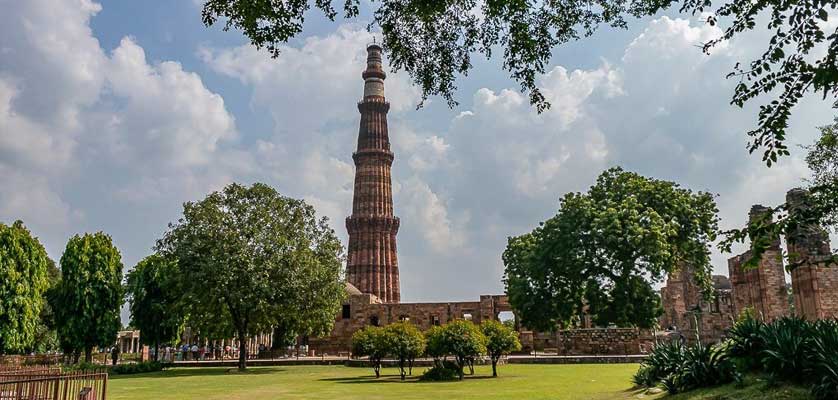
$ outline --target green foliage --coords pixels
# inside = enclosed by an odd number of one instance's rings
[[[464,372],[464,367],[473,359],[486,353],[486,338],[478,326],[470,321],[464,320],[455,320],[443,326],[441,342],[443,343],[444,353],[454,357],[459,373],[460,379],[463,379]]]
[[[653,368],[647,365],[643,364],[638,368],[636,373],[632,377],[632,383],[637,387],[647,387],[647,388],[656,386],[658,383],[658,378],[654,376],[655,372]]]
[[[126,289],[130,301],[131,325],[142,332],[141,339],[142,343],[156,348],[155,357],[159,354],[159,344],[176,340],[179,328],[183,322],[183,316],[178,306],[178,302],[180,298],[177,286],[177,264],[172,260],[158,254],[154,254],[143,259],[128,273]]]
[[[436,365],[441,365],[441,360],[449,353],[446,346],[444,330],[443,326],[433,326],[425,332],[426,344],[426,354],[434,359]]]
[[[807,377],[802,373],[810,367],[810,355],[811,341],[814,333],[809,322],[798,318],[785,317],[774,321],[764,327],[763,338],[763,346],[761,361],[764,370],[773,378],[777,380],[786,380],[794,382],[803,382]]]
[[[109,372],[118,375],[125,375],[155,372],[162,371],[164,368],[164,364],[156,361],[146,361],[148,362],[128,363],[115,365],[109,369]]]
[[[486,350],[491,359],[493,370],[493,376],[497,377],[497,364],[501,356],[506,355],[510,353],[521,349],[521,344],[518,338],[517,332],[499,321],[491,320],[486,320],[482,322],[480,327],[483,334],[486,338]]]
[[[37,238],[32,236],[20,220],[10,226],[0,223],[0,354],[23,351],[34,344],[39,334],[40,314],[44,305],[44,295],[49,286],[48,275],[48,258],[45,250]]]
[[[763,337],[763,333],[764,324],[755,317],[752,309],[746,309],[739,317],[735,325],[730,329],[729,334],[728,348],[731,356],[735,357],[743,361],[744,369],[751,370],[761,367],[760,360],[760,355],[764,347]]]
[[[454,363],[446,362],[439,365],[435,365],[431,368],[425,370],[420,378],[423,381],[452,381],[461,379],[460,378],[459,370]]]
[[[342,263],[342,245],[325,218],[317,219],[314,208],[300,200],[283,196],[268,185],[257,183],[249,187],[231,183],[221,191],[211,193],[204,200],[184,204],[183,217],[175,223],[158,243],[157,250],[164,256],[177,260],[178,272],[177,286],[181,293],[184,310],[190,317],[188,324],[208,336],[222,337],[234,333],[240,341],[239,369],[246,368],[246,336],[255,332],[263,332],[280,325],[299,335],[317,336],[328,333],[334,324],[334,315],[339,311],[345,292],[340,275]]]
[[[646,382],[646,386],[650,387],[667,377],[677,373],[684,360],[684,347],[680,341],[667,341],[656,344],[641,365],[644,375],[642,380]]]
[[[112,345],[121,326],[120,319],[120,310],[123,300],[122,271],[123,267],[120,253],[108,235],[99,232],[94,234],[76,235],[69,240],[60,262],[62,273],[62,278],[56,290],[53,307],[59,337],[65,350],[85,353],[85,361],[91,362],[91,348]]]
[[[386,353],[398,360],[401,379],[404,380],[407,374],[412,374],[412,368],[414,360],[425,352],[426,345],[425,338],[421,331],[413,324],[407,321],[403,321],[387,325],[384,329],[384,336],[386,343]]]
[[[813,377],[812,392],[816,399],[823,400],[834,399],[838,390],[838,321],[834,320],[821,320],[816,322],[812,328],[813,333],[811,341],[810,361],[811,363],[810,369]]]
[[[371,366],[376,374],[376,378],[380,377],[381,361],[388,353],[390,341],[388,334],[382,327],[371,326],[367,326],[353,333],[352,342],[352,352],[354,356],[363,357],[368,357]]]
[[[544,222],[531,233],[510,238],[504,254],[506,292],[524,327],[546,331],[573,325],[587,312],[598,325],[636,326],[646,328],[653,326],[662,311],[659,296],[650,283],[659,281],[681,263],[689,264],[694,268],[696,281],[708,293],[711,286],[711,269],[708,246],[715,238],[717,230],[717,209],[712,195],[704,192],[695,193],[670,182],[647,178],[615,167],[602,173],[587,193],[569,193],[562,198],[558,214]]]
[[[733,361],[729,355],[727,346],[720,345],[709,346],[698,343],[688,346],[684,346],[678,342],[664,342],[655,346],[649,356],[642,364],[632,379],[635,384],[641,386],[652,387],[659,384],[671,394],[678,393],[702,387],[714,386],[740,379]]]
[[[544,73],[557,46],[591,35],[602,25],[623,28],[628,26],[627,19],[652,16],[677,4],[671,0],[631,1],[600,0],[593,3],[452,0],[441,2],[421,0],[382,0],[374,10],[368,27],[379,26],[393,69],[406,71],[416,85],[422,88],[423,102],[431,95],[441,95],[451,107],[457,104],[454,98],[457,76],[468,74],[472,67],[472,56],[478,52],[491,59],[493,51],[502,50],[503,65],[540,112],[551,105],[537,85],[537,77]],[[835,71],[838,58],[838,34],[825,32],[831,24],[829,10],[835,8],[835,2],[810,0],[791,2],[758,1],[744,7],[740,1],[683,0],[679,11],[703,16],[708,26],[722,25],[722,34],[700,46],[705,53],[745,32],[762,26],[773,33],[762,55],[749,62],[738,63],[728,77],[739,78],[731,103],[741,107],[751,100],[766,94],[777,98],[759,108],[757,127],[750,131],[749,152],[764,149],[762,158],[770,167],[780,156],[787,155],[786,130],[792,108],[807,94],[818,93],[835,98],[838,94],[838,75]],[[275,58],[279,55],[282,45],[302,31],[305,13],[314,5],[332,20],[339,14],[330,1],[204,0],[203,21],[207,27],[223,20],[225,30],[234,29],[243,32],[257,48],[267,48]],[[359,15],[360,0],[344,0],[343,15],[349,19]]]

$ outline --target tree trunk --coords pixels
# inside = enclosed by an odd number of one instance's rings
[[[158,339],[156,340],[155,341],[155,346],[154,361],[157,362],[159,361],[159,339]]]
[[[381,365],[379,360],[375,360],[374,362],[373,360],[373,366],[376,377],[377,378],[381,377],[380,376],[380,371]]]
[[[405,371],[405,362],[403,358],[400,358],[399,361],[400,377],[403,382],[405,379],[406,374]]]
[[[85,354],[85,362],[87,363],[91,363],[92,361],[92,348],[86,348],[84,352]]]
[[[414,361],[413,357],[408,360],[408,365],[409,371],[408,369],[408,374],[412,376],[412,369]]]
[[[245,334],[242,330],[238,332],[239,348],[239,353],[238,370],[245,370],[246,368],[247,354],[247,350],[245,338]]]
[[[497,371],[496,369],[498,360],[494,357],[491,358],[492,364],[493,377],[497,377]]]

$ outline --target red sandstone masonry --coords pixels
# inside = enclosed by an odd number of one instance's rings
[[[381,46],[371,44],[368,49],[367,67],[362,76],[365,81],[364,98],[358,105],[361,118],[356,152],[352,155],[356,169],[352,215],[345,220],[349,238],[347,260],[347,280],[362,292],[374,295],[383,302],[400,302],[400,291],[396,239],[400,220],[393,215],[391,168],[394,157],[390,149],[387,122],[389,106],[384,97],[383,82],[386,77],[381,64]]]

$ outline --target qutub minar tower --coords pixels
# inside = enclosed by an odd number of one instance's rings
[[[399,219],[394,216],[391,177],[391,168],[394,158],[388,137],[387,116],[389,105],[384,96],[384,81],[386,75],[382,68],[382,48],[377,43],[367,46],[367,68],[362,74],[364,81],[364,97],[357,105],[361,115],[357,146],[357,151],[352,154],[356,170],[352,214],[345,220],[349,238],[347,268],[347,280],[362,292],[372,294],[387,303],[399,303],[400,292],[396,237],[399,227]]]

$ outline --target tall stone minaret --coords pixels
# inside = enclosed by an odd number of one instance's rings
[[[367,47],[368,54],[366,70],[361,74],[364,80],[364,96],[358,106],[361,116],[357,147],[353,155],[356,170],[352,214],[345,220],[349,236],[347,268],[347,280],[362,292],[372,294],[384,301],[396,303],[400,301],[399,275],[397,257],[396,236],[399,226],[399,219],[393,215],[393,206],[391,176],[391,167],[394,157],[390,149],[387,124],[389,105],[384,96],[384,81],[386,75],[382,68],[382,48],[377,44],[372,44]]]

